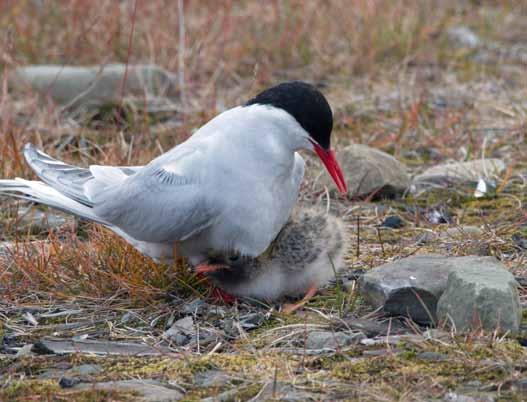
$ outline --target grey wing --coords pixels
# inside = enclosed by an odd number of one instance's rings
[[[50,156],[28,143],[25,145],[23,153],[27,162],[41,180],[61,193],[74,200],[83,204],[91,207],[93,203],[86,193],[86,183],[94,180],[93,169],[79,167],[67,164]],[[99,167],[109,170],[115,170],[124,176],[129,176],[135,174],[142,166],[132,167]]]
[[[199,150],[188,148],[179,150],[168,157],[164,155],[124,181],[117,187],[109,189],[93,198],[95,213],[138,240],[161,243],[182,241],[210,226],[218,215],[218,209],[203,184],[199,174],[200,160],[203,156]]]

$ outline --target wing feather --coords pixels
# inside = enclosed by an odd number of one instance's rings
[[[156,159],[139,172],[129,177],[119,186],[107,189],[93,199],[96,213],[138,240],[156,242],[172,242],[184,240],[210,226],[218,214],[218,209],[202,182],[202,171],[205,151],[201,148],[192,148],[183,144]]]

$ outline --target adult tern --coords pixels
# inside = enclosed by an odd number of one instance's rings
[[[141,252],[157,260],[172,260],[175,248],[195,266],[205,262],[211,250],[255,257],[263,253],[276,237],[291,215],[304,173],[304,162],[298,151],[304,150],[317,153],[341,193],[348,192],[341,169],[330,147],[330,139],[333,123],[332,111],[324,95],[312,85],[297,80],[280,84],[265,90],[244,104],[223,112],[204,125],[185,141],[144,166],[130,167],[92,165],[87,168],[76,167],[57,160],[28,144],[24,147],[24,157],[41,181],[32,181],[19,178],[12,180],[0,180],[0,194],[6,194],[51,206],[106,226],[126,240]]]

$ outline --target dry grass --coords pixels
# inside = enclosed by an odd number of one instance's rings
[[[361,220],[358,254],[355,243],[348,259],[350,269],[367,269],[408,254],[433,252],[456,255],[479,253],[498,256],[517,276],[525,276],[526,253],[513,236],[527,237],[525,207],[527,86],[525,56],[527,9],[524,1],[359,1],[185,1],[185,48],[178,46],[182,18],[174,1],[9,1],[0,2],[0,177],[32,176],[19,151],[29,140],[56,157],[85,166],[89,164],[142,164],[188,137],[193,130],[224,109],[241,102],[268,85],[287,79],[303,79],[319,84],[328,96],[335,112],[335,135],[339,144],[358,141],[384,150],[404,161],[415,174],[440,161],[492,157],[504,158],[510,169],[499,184],[496,198],[473,200],[471,187],[428,192],[414,197],[380,203],[332,201],[331,206],[349,220],[351,235],[357,237],[356,218]],[[361,315],[371,313],[354,291],[338,287],[323,291],[302,314],[285,318],[272,306],[249,305],[217,306],[193,317],[203,329],[216,334],[208,340],[184,347],[169,345],[179,357],[137,358],[113,358],[32,356],[19,359],[0,354],[0,397],[23,400],[123,400],[124,396],[99,392],[86,394],[60,389],[55,381],[37,379],[47,369],[89,362],[105,366],[96,379],[153,378],[176,381],[187,390],[190,401],[239,387],[239,401],[256,395],[266,383],[292,384],[317,396],[356,400],[420,400],[439,397],[477,379],[490,391],[521,400],[513,381],[525,375],[526,351],[514,341],[486,334],[370,346],[354,346],[328,354],[308,355],[303,348],[307,329],[319,326],[330,331]],[[190,274],[183,260],[170,266],[154,263],[102,228],[71,222],[48,233],[26,228],[17,217],[20,204],[3,199],[0,215],[0,240],[15,241],[11,254],[0,260],[1,324],[5,351],[51,334],[162,344],[165,325],[183,315],[181,308],[197,298],[206,298],[206,287]],[[139,110],[123,114],[110,110],[106,118],[83,126],[45,97],[8,90],[7,79],[13,68],[31,63],[89,65],[114,63],[155,63],[177,74],[184,86],[176,128],[163,128],[163,120]],[[458,25],[469,26],[484,42],[478,49],[457,48],[448,38],[448,29]],[[195,385],[195,374],[212,368],[224,371],[236,380],[225,386],[202,388]],[[419,240],[424,233],[435,234],[466,225],[482,226],[481,234],[437,236],[424,243]],[[393,212],[406,221],[404,229],[379,232],[375,226]],[[435,209],[447,209],[453,220],[447,225],[429,224],[425,215]],[[243,317],[254,312],[265,317],[264,324],[251,333],[242,326]],[[446,360],[440,363],[417,358],[424,350],[445,354]],[[302,195],[307,201],[325,202],[324,195],[314,194],[306,182]],[[27,312],[39,321],[34,326]]]

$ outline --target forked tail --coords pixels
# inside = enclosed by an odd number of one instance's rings
[[[107,226],[111,226],[109,224],[95,215],[91,207],[85,205],[64,195],[48,185],[40,181],[32,181],[19,178],[12,180],[0,180],[0,195],[7,195],[47,205],[52,207]]]

